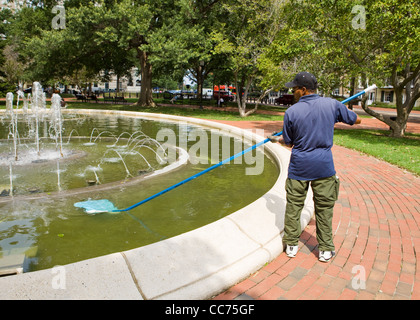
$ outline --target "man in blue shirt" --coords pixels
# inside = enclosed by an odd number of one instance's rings
[[[285,112],[282,143],[289,147],[293,147],[288,170],[288,177],[286,183],[287,201],[283,242],[287,244],[286,253],[289,257],[295,257],[298,250],[298,241],[301,233],[300,218],[309,185],[312,189],[315,208],[316,228],[317,240],[319,244],[319,261],[328,262],[334,256],[334,246],[332,238],[332,224],[333,208],[338,197],[339,181],[335,169],[331,149],[333,144],[334,124],[339,121],[351,125],[360,123],[361,121],[357,114],[350,110],[346,106],[334,99],[321,97],[316,94],[317,82],[315,76],[307,72],[299,72],[293,80],[284,85],[289,88],[293,88],[293,92],[296,103]]]

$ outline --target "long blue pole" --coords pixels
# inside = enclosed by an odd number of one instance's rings
[[[344,100],[340,103],[344,104],[351,100],[355,99],[355,98],[360,96],[377,88],[376,85],[371,85],[373,86],[370,86],[364,90]]]
[[[236,158],[241,156],[250,151],[251,151],[271,140],[268,138],[228,158],[190,177],[155,194],[129,207],[125,209],[118,210],[112,211],[115,212],[128,211],[137,207],[153,199],[174,189],[188,182],[197,178],[202,175],[219,167],[227,163],[228,163]],[[277,136],[279,136],[283,133],[281,132],[274,134]]]
[[[197,178],[202,175],[219,167],[227,163],[228,163],[236,158],[241,156],[248,152],[253,150],[266,143],[271,140],[267,137],[266,139],[228,158],[196,174],[161,191],[133,205],[125,209],[114,210],[111,212],[123,212],[131,210],[151,200],[172,190],[188,182]],[[369,91],[370,91],[377,87],[374,85],[340,102],[344,104],[349,101]],[[274,134],[274,136],[278,136],[282,135],[283,131]]]

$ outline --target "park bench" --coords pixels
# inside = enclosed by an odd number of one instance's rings
[[[85,95],[81,94],[75,94],[76,99],[79,100],[83,100],[81,101],[85,102],[87,101],[87,97]]]
[[[124,103],[128,102],[123,96],[119,97],[118,96],[116,97],[104,97],[103,100],[105,102],[110,102],[115,104],[120,103]]]
[[[93,100],[97,103],[98,103],[98,99],[96,95],[88,95],[86,100]]]
[[[173,98],[173,94],[171,92],[167,92],[167,91],[163,93],[163,99],[166,100],[171,100]]]
[[[289,106],[293,104],[294,102],[294,96],[291,94],[285,94],[275,99],[275,104],[280,105]]]
[[[105,102],[109,102],[114,103],[114,98],[112,97],[104,97],[103,100]]]
[[[124,103],[128,101],[122,96],[120,97],[116,96],[114,99],[115,104],[116,103],[120,102]]]

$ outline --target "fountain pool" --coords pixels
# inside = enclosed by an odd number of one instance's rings
[[[2,256],[24,253],[26,257],[23,266],[24,272],[38,270],[144,246],[206,225],[236,211],[264,195],[276,182],[278,175],[278,167],[268,155],[261,157],[263,170],[257,174],[246,174],[246,169],[256,165],[243,162],[223,166],[214,171],[135,209],[128,214],[111,214],[89,215],[73,206],[76,201],[107,198],[122,208],[137,202],[210,166],[215,150],[220,160],[235,153],[235,148],[245,148],[253,144],[220,132],[196,126],[185,121],[179,122],[149,120],[138,116],[106,115],[88,115],[67,109],[62,122],[62,148],[57,146],[57,138],[51,137],[51,123],[47,117],[38,122],[39,140],[39,149],[31,137],[33,131],[32,124],[17,121],[17,130],[10,133],[10,122],[4,119],[0,127],[1,148],[4,160],[0,170],[0,183],[3,195],[0,199],[0,250]],[[159,152],[159,145],[152,142],[163,132],[176,133],[177,145],[185,137],[181,147],[190,157],[187,163],[173,171],[153,176],[154,173],[166,167],[161,160],[169,156],[169,148],[165,152]],[[19,132],[19,160],[13,160],[14,148],[12,141],[13,132]],[[139,148],[143,134],[152,139],[146,147]],[[27,151],[40,150],[40,155],[28,161]],[[215,147],[214,138],[220,142]],[[47,153],[55,154],[46,158]],[[26,126],[29,134],[24,134]],[[164,136],[169,141],[170,134]]]

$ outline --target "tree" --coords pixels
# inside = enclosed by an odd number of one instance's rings
[[[264,51],[258,61],[258,66],[261,76],[258,82],[258,86],[266,92],[272,90],[282,91],[285,90],[284,84],[294,77],[297,72],[300,72],[305,60],[309,60],[308,57],[315,47],[310,36],[310,31],[289,29],[286,24],[276,35],[274,40]]]
[[[325,93],[336,85],[350,83],[359,78],[364,86],[370,83],[384,84],[389,80],[394,88],[396,96],[397,115],[396,119],[379,114],[366,105],[366,96],[362,101],[362,107],[369,114],[390,126],[392,136],[403,136],[406,128],[408,117],[420,95],[420,32],[418,26],[420,22],[420,15],[417,2],[413,0],[399,2],[392,0],[367,0],[363,1],[335,0],[311,1],[291,0],[289,4],[289,23],[295,30],[309,30],[314,44],[314,48],[311,54],[311,61],[306,60],[305,65],[318,72],[320,82]]]
[[[65,79],[73,79],[73,83],[78,85],[90,78],[95,78],[101,69],[101,64],[105,61],[104,56],[108,51],[101,51],[101,48],[95,45],[94,40],[94,30],[92,27],[94,21],[98,20],[99,13],[91,8],[90,4],[76,8],[76,7],[66,11],[66,24],[64,29],[58,30],[51,28],[51,18],[48,24],[39,33],[34,35],[22,44],[23,46],[20,52],[26,56],[30,63],[26,71],[32,78],[45,83],[65,82]],[[20,28],[16,34],[21,35],[24,29]],[[20,15],[26,15],[23,11]],[[42,10],[37,8],[34,11]],[[110,67],[105,64],[105,68]]]
[[[27,69],[29,61],[24,50],[31,37],[39,35],[41,31],[51,25],[51,14],[43,7],[38,7],[39,2],[26,1],[22,7],[18,6],[17,10],[1,10],[3,24],[1,32],[3,35],[2,47],[3,45],[3,53],[5,57],[5,62],[3,65],[3,71],[9,82],[16,86],[26,81],[32,81],[30,74]]]
[[[8,24],[3,21],[9,21],[11,16],[11,11],[7,9],[2,9],[4,10],[0,10],[0,19],[3,23],[0,26],[0,35],[1,39],[0,42],[0,95],[5,96],[8,92],[13,90],[15,86],[13,82],[10,82],[10,74],[8,66],[8,61],[10,52],[6,52],[10,49],[9,41],[7,41],[8,29]]]
[[[274,40],[281,27],[279,19],[282,16],[280,10],[282,6],[280,1],[272,0],[248,0],[242,1],[236,0],[226,1],[223,5],[228,13],[229,23],[221,24],[221,28],[213,32],[212,36],[217,45],[214,51],[218,53],[226,54],[229,58],[230,69],[233,75],[235,86],[237,89],[237,102],[240,116],[244,117],[256,111],[257,105],[251,110],[246,111],[246,100],[252,84],[260,75],[260,71],[258,67],[258,62],[266,49]]]
[[[43,76],[50,79],[70,76],[83,68],[93,76],[103,70],[113,70],[115,74],[121,75],[134,66],[140,68],[142,80],[140,97],[136,105],[143,106],[154,106],[152,95],[152,66],[150,59],[149,45],[154,33],[163,25],[164,18],[170,17],[170,11],[171,3],[158,0],[125,0],[117,1],[113,0],[91,1],[75,1],[70,1],[66,11],[66,27],[62,30],[44,30],[38,37],[33,37],[26,47],[32,49],[30,55],[33,63],[31,67],[38,76]]]
[[[204,81],[210,73],[219,74],[222,69],[226,67],[226,58],[214,52],[216,43],[210,35],[213,30],[218,29],[221,23],[227,19],[228,13],[223,6],[220,0],[178,0],[174,2],[175,7],[172,12],[178,12],[170,18],[168,17],[162,27],[155,31],[150,39],[149,52],[151,52],[151,60],[154,69],[159,75],[164,74],[172,74],[177,76],[181,73],[189,76],[192,80],[197,82],[197,88],[198,98],[200,99]]]

